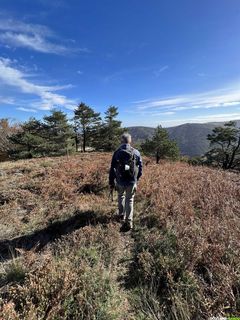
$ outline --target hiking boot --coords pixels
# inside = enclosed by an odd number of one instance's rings
[[[127,232],[132,230],[133,229],[133,225],[132,221],[126,221],[125,223],[124,221],[120,229],[120,232]]]
[[[131,220],[126,222],[126,227],[128,230],[132,230],[133,228],[133,222]]]
[[[124,215],[118,215],[117,217],[117,221],[120,222],[124,222],[125,218]]]

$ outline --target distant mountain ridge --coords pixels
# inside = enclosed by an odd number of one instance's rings
[[[223,126],[225,122],[212,122],[208,123],[188,123],[173,127],[166,128],[169,134],[170,138],[176,141],[180,149],[182,155],[194,156],[198,156],[202,155],[208,151],[209,147],[209,142],[207,139],[207,135],[217,126]],[[132,127],[128,127],[129,132],[132,136],[134,142],[141,142],[153,135],[155,128],[150,127],[138,126],[134,126]],[[239,127],[240,125],[240,120],[234,120]]]

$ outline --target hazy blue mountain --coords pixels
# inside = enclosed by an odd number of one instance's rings
[[[179,146],[180,150],[183,155],[194,156],[199,156],[203,154],[207,151],[209,147],[209,143],[207,139],[207,135],[212,132],[213,128],[220,126],[224,124],[223,122],[212,122],[210,123],[205,123],[201,124],[197,123],[188,123],[181,125],[173,127],[165,128],[168,130],[170,138],[176,140]],[[131,134],[133,138],[133,141],[138,142],[144,141],[146,139],[151,137],[154,132],[154,128],[150,127],[138,126],[133,127],[128,127],[128,129]],[[236,121],[237,122],[240,127],[240,120]]]

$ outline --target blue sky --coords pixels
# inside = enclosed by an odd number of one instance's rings
[[[1,0],[0,5],[0,117],[9,117],[22,121],[32,116],[39,118],[48,113],[51,108],[61,108],[72,118],[72,111],[81,100],[103,114],[109,105],[116,105],[119,109],[119,117],[125,126],[134,125],[154,126],[161,124],[165,127],[190,122],[226,121],[232,119],[240,119],[240,0],[204,0],[198,1],[180,0],[123,0],[119,1],[107,0],[33,0]]]

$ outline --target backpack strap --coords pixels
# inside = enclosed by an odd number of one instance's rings
[[[132,147],[130,147],[132,156],[132,158],[135,157],[134,150],[134,148]]]

